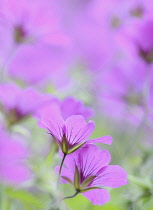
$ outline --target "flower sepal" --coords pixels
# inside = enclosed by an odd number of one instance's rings
[[[61,176],[62,178],[68,182],[73,185],[73,183],[71,179],[65,176]]]
[[[82,183],[80,187],[80,190],[82,190],[88,186],[96,176],[89,176],[89,177],[85,179]]]
[[[77,166],[78,165],[75,165],[75,169],[74,180],[74,186],[76,190],[80,190],[80,175],[79,170]]]
[[[66,154],[68,154],[69,147],[67,139],[66,140],[66,135],[64,134],[62,138],[61,148],[63,153]]]
[[[67,154],[70,154],[74,152],[84,145],[86,142],[83,142],[73,147],[69,150]]]

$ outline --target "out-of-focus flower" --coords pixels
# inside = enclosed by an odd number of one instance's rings
[[[67,183],[68,182],[73,185],[76,191],[76,193],[81,193],[86,197],[95,205],[102,205],[109,201],[110,200],[110,196],[108,191],[107,190],[102,188],[103,187],[107,187],[116,188],[121,186],[127,184],[127,174],[125,170],[119,166],[117,165],[108,165],[110,162],[111,158],[110,153],[106,150],[100,150],[94,145],[87,145],[86,147],[82,148],[76,152],[72,154],[65,159],[65,166],[67,167],[63,167],[61,174],[61,176],[63,183]],[[59,171],[59,167],[57,165],[56,170]]]
[[[0,103],[2,107],[2,110],[6,115],[9,121],[9,124],[12,124],[25,117],[36,112],[43,104],[49,101],[52,101],[53,97],[54,96],[49,95],[41,94],[35,90],[31,88],[23,89],[21,89],[17,86],[13,84],[1,84],[0,87]]]
[[[1,60],[5,60],[5,65],[7,64],[9,74],[13,77],[23,80],[25,82],[32,84],[40,82],[45,80],[58,73],[64,69],[64,65],[67,59],[67,47],[69,44],[69,40],[61,26],[60,23],[59,17],[54,8],[54,1],[44,0],[33,1],[31,0],[23,0],[19,1],[15,0],[2,0],[0,6],[1,13],[0,14],[0,20],[1,24],[0,29],[0,39],[2,42],[2,53],[1,57],[5,57]]]
[[[64,99],[61,103],[61,113],[64,119],[66,119],[72,115],[81,115],[86,119],[88,119],[92,117],[94,113],[92,109],[91,108],[84,105],[82,101],[78,100],[73,97],[68,97]]]
[[[84,105],[83,102],[72,97],[68,97],[64,99],[61,103],[61,115],[62,115],[64,119],[66,119],[72,115],[81,115],[86,119],[88,119],[92,117],[94,113],[92,109],[91,108]]]
[[[46,115],[46,116],[51,118],[56,106],[56,112],[62,116],[64,120],[65,120],[72,115],[82,115],[86,120],[90,118],[94,115],[94,113],[93,109],[83,104],[84,103],[80,100],[78,100],[73,97],[67,97],[61,101],[60,100],[52,101],[49,102],[44,104],[44,106],[37,111],[36,116],[38,118],[39,118]]]
[[[147,102],[149,83],[148,79],[149,71],[148,71],[145,63],[138,60],[135,62],[130,62],[130,60],[125,60],[127,61],[118,62],[118,65],[113,67],[102,73],[97,80],[97,84],[100,84],[99,88],[97,88],[98,95],[98,99],[100,103],[101,111],[107,115],[115,119],[122,120],[126,120],[134,123],[135,124],[139,124],[146,117],[147,111]],[[128,62],[130,63],[125,63]]]
[[[76,60],[85,65],[92,70],[103,70],[107,65],[111,65],[114,61],[116,54],[117,46],[114,38],[116,35],[128,21],[131,17],[129,10],[131,5],[130,1],[112,0],[107,2],[103,2],[100,0],[90,0],[82,2],[80,0],[76,0],[72,3],[71,1],[67,0],[60,0],[56,2],[56,3],[60,12],[59,12],[62,17],[63,24],[70,35],[70,37],[73,37],[74,56]]]
[[[126,31],[128,32],[126,32],[133,42],[135,46],[136,52],[137,50],[137,55],[148,64],[151,64],[153,61],[153,43],[152,39],[153,33],[153,17],[151,18],[145,18],[141,20],[137,20],[133,21],[127,26]]]
[[[112,142],[112,137],[110,136],[104,136],[96,139],[90,140],[88,139],[94,130],[95,126],[95,124],[93,121],[89,121],[87,124],[83,116],[79,115],[73,115],[68,118],[64,121],[64,120],[61,115],[57,112],[56,111],[56,107],[55,110],[52,110],[53,113],[51,118],[50,118],[46,116],[41,116],[39,120],[39,126],[44,128],[48,130],[53,137],[57,142],[62,151],[65,155],[72,153],[81,147],[82,145],[90,143],[98,143],[111,144]]]
[[[5,182],[9,184],[19,184],[29,179],[31,174],[30,170],[27,166],[25,162],[24,162],[28,155],[28,151],[24,145],[20,142],[12,138],[1,129],[0,130],[0,178],[1,182]]]

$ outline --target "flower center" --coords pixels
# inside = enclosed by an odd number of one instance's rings
[[[21,25],[17,25],[16,27],[15,25],[14,32],[14,39],[16,43],[20,43],[19,44],[24,42],[27,35],[24,29]]]
[[[130,13],[132,16],[140,18],[143,17],[144,11],[144,10],[139,4],[139,6],[131,10]]]
[[[153,61],[153,49],[149,50],[151,51],[147,51],[143,50],[140,46],[139,51],[139,55],[148,63],[152,63]]]

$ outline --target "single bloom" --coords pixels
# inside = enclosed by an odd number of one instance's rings
[[[52,75],[59,74],[64,72],[64,65],[66,65],[67,55],[67,50],[69,43],[69,39],[67,35],[66,35],[60,22],[60,18],[56,11],[54,7],[54,1],[50,0],[39,0],[35,1],[29,0],[23,0],[19,1],[13,0],[2,0],[0,6],[0,33],[0,40],[2,44],[2,49],[0,53],[0,64],[7,69],[10,76],[17,79],[20,79],[26,83],[30,84],[34,84],[47,81],[52,78]]]
[[[52,107],[52,116],[50,117],[46,115],[41,115],[39,119],[39,126],[44,128],[48,130],[49,132],[57,142],[62,151],[65,155],[72,153],[81,147],[82,145],[90,143],[100,143],[111,144],[112,142],[112,137],[107,135],[96,139],[90,140],[89,141],[89,136],[91,135],[95,128],[95,124],[93,121],[89,121],[87,124],[83,116],[79,115],[73,115],[69,117],[64,121],[63,117],[59,114],[57,107],[55,106],[54,110]]]
[[[110,197],[109,192],[105,189],[103,187],[117,188],[123,185],[127,185],[127,174],[124,169],[117,165],[107,165],[111,162],[111,157],[110,153],[106,150],[100,150],[97,146],[93,145],[87,145],[74,153],[68,156],[65,160],[65,166],[63,166],[61,174],[61,179],[63,183],[69,183],[73,185],[76,191],[75,195],[81,193],[91,201],[93,205],[102,205],[109,201]],[[59,170],[59,166],[57,166],[56,169],[57,173]]]
[[[25,162],[28,156],[28,151],[25,145],[20,141],[11,137],[5,132],[1,129],[0,130],[0,180],[1,182],[5,182],[8,184],[20,184],[25,181],[29,179],[31,175],[31,171],[30,170]]]
[[[97,85],[95,91],[97,95],[97,100],[101,106],[101,112],[112,119],[119,122],[126,121],[133,125],[138,126],[142,122],[144,118],[146,113],[147,101],[147,93],[146,95],[147,87],[149,90],[149,81],[148,79],[149,73],[147,70],[146,64],[142,61],[136,59],[135,61],[129,59],[124,61],[126,62],[121,61],[116,65],[106,71],[101,73],[96,79],[95,81]]]
[[[42,94],[32,88],[21,89],[21,88],[14,84],[1,84],[0,87],[0,103],[2,111],[6,116],[8,119],[10,124],[12,124],[30,115],[31,114],[35,113],[37,109],[38,109],[46,103],[46,102],[54,100],[52,95]]]

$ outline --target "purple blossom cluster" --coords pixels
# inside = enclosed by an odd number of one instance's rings
[[[152,54],[153,43],[152,38],[153,28],[152,5],[151,0],[144,1],[142,0],[130,1],[112,0],[104,4],[99,0],[91,0],[82,2],[78,0],[72,2],[68,0],[61,1],[45,0],[32,1],[23,0],[19,2],[15,0],[2,0],[0,7],[1,11],[0,16],[0,29],[1,33],[0,38],[2,44],[0,56],[0,66],[4,74],[12,78],[19,79],[27,85],[42,84],[47,84],[51,82],[57,87],[63,87],[74,88],[75,82],[70,79],[70,73],[75,68],[79,68],[80,65],[87,69],[87,74],[92,75],[90,86],[91,94],[94,92],[96,99],[95,105],[100,107],[100,112],[104,115],[109,116],[113,119],[119,120],[126,119],[135,124],[140,124],[144,118],[146,119],[152,115],[152,74],[152,66],[153,58]],[[40,15],[41,10],[46,12]]]
[[[22,89],[13,84],[2,84],[0,87],[0,100],[2,111],[6,119],[6,126],[12,126],[32,114],[38,118],[40,126],[48,130],[51,135],[58,145],[63,154],[63,159],[59,171],[59,176],[73,185],[77,193],[82,193],[94,204],[101,205],[109,201],[109,194],[107,190],[100,187],[118,187],[127,183],[127,173],[120,166],[107,166],[109,163],[111,158],[109,152],[106,150],[101,150],[92,144],[97,143],[112,144],[112,137],[108,135],[98,138],[90,140],[89,138],[95,127],[95,123],[90,120],[87,124],[84,118],[88,118],[94,113],[89,108],[84,106],[81,102],[69,97],[63,101],[60,101],[51,95],[44,95],[31,88],[26,89]],[[27,156],[26,148],[19,142],[13,139],[1,129],[0,140],[1,149],[0,156],[0,177],[7,182],[13,184],[19,184],[25,180],[29,179],[31,172],[23,161]],[[68,167],[68,168],[63,167],[63,163]],[[71,115],[73,114],[82,114],[80,115]]]
[[[56,157],[62,162],[55,170],[59,177],[58,182],[72,184],[76,194],[64,198],[72,198],[81,193],[90,200],[93,205],[103,205],[110,200],[109,188],[116,188],[127,184],[127,173],[123,168],[117,165],[110,165],[111,154],[96,143],[105,143],[104,147],[112,144],[112,136],[119,139],[116,148],[112,149],[112,158],[117,157],[113,164],[122,164],[120,155],[117,151],[121,150],[121,156],[127,156],[128,163],[134,152],[134,157],[140,153],[140,162],[150,158],[150,151],[146,153],[145,143],[151,141],[152,145],[153,122],[153,0],[112,0],[106,1],[96,0],[0,0],[0,7],[0,141],[0,184],[6,188],[6,193],[9,186],[12,190],[26,186],[28,193],[39,192],[38,185],[46,190],[42,183],[48,179],[43,175],[48,172],[45,163],[55,159],[54,166],[58,165]],[[40,128],[44,128],[49,135],[45,136]],[[11,209],[21,208],[18,204]],[[97,123],[98,133],[94,132]],[[104,132],[100,130],[105,123]],[[134,147],[135,151],[131,150],[130,144]],[[41,137],[44,143],[38,142]],[[39,172],[41,165],[45,167]],[[147,188],[148,194],[153,192]],[[55,194],[55,190],[47,194]],[[34,123],[38,120],[38,127]],[[0,204],[0,210],[4,206]],[[140,139],[139,143],[134,140]],[[27,204],[26,209],[30,208]],[[136,171],[131,169],[132,173]]]
[[[58,116],[63,112],[63,116],[69,116],[73,113],[81,114],[86,118],[88,118],[94,114],[91,108],[87,107],[80,101],[70,97],[66,98],[62,101],[50,94],[43,94],[32,88],[21,89],[20,87],[14,84],[0,84],[0,106],[3,116],[1,124],[4,126],[1,128],[0,137],[1,150],[0,155],[0,176],[4,177],[9,182],[14,183],[19,182],[26,179],[28,173],[26,169],[24,171],[24,165],[22,165],[22,159],[26,159],[27,157],[26,147],[19,142],[16,141],[11,135],[3,131],[8,129],[16,124],[20,124],[26,118],[30,117],[31,114],[35,117],[44,116],[48,116],[52,117],[52,113]],[[71,109],[68,109],[68,105],[69,107],[71,102]]]

